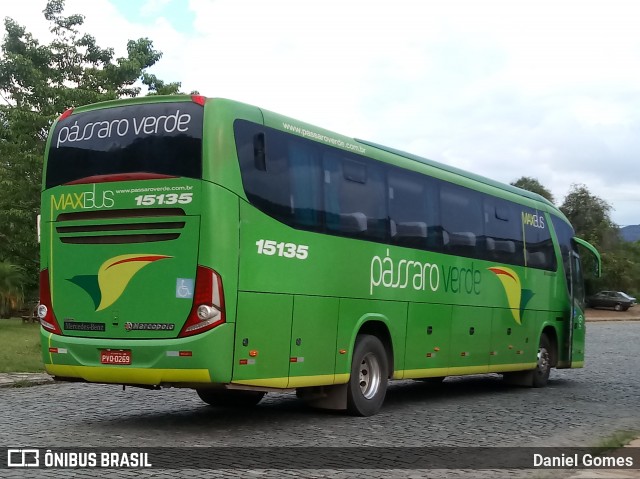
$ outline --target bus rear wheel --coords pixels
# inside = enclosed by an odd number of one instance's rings
[[[197,389],[196,391],[199,397],[206,403],[215,407],[240,408],[252,407],[257,405],[261,401],[265,394],[264,392],[236,390],[222,389]]]
[[[365,334],[357,336],[353,355],[350,378],[347,389],[347,409],[349,414],[359,416],[370,416],[377,413],[381,407],[386,394],[388,379],[388,360],[385,349],[381,341],[376,336]]]

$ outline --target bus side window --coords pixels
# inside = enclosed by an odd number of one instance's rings
[[[327,230],[336,234],[380,241],[386,240],[387,235],[387,220],[384,172],[382,167],[360,160],[336,155],[332,152],[326,151],[323,158],[324,176],[324,205]]]
[[[480,194],[470,189],[451,184],[441,183],[440,188],[440,196],[442,215],[442,222],[445,252],[468,257],[482,257],[478,239],[484,237],[484,229],[482,207],[482,200]]]
[[[550,270],[556,270],[557,266],[550,232],[544,212],[530,208],[522,207],[522,217],[521,215],[524,232],[526,262],[527,266],[535,268]]]
[[[278,135],[271,132],[266,133],[257,125],[242,121],[236,121],[234,127],[236,138],[236,144],[241,168],[243,185],[249,201],[263,211],[275,218],[286,223],[291,223],[293,215],[292,211],[288,161],[286,147],[280,139]]]
[[[520,217],[519,206],[506,200],[484,196],[483,206],[484,210],[485,232],[485,259],[492,261],[516,265],[524,265],[524,258],[522,232]]]
[[[388,172],[388,190],[390,229],[390,243],[407,247],[423,249],[438,249],[438,245],[441,244],[441,234],[437,224],[437,218],[432,214],[434,210],[429,187],[431,182],[426,178],[391,169]]]
[[[294,225],[304,229],[319,230],[322,226],[322,172],[319,155],[318,148],[308,142],[299,141],[291,138],[288,144],[288,153],[290,169],[291,206],[294,218]]]
[[[561,219],[554,215],[551,215],[552,224],[556,234],[558,245],[561,255],[566,280],[567,288],[570,288],[571,276],[570,270],[571,252],[574,247],[572,240],[572,237],[576,234],[572,226]]]

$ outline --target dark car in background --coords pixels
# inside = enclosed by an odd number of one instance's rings
[[[587,298],[587,303],[589,307],[596,308],[612,308],[617,311],[625,311],[636,304],[636,298],[630,296],[623,292],[615,291],[601,291]]]

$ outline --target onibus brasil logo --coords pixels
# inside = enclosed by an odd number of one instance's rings
[[[92,298],[97,312],[110,306],[120,298],[129,283],[136,273],[146,266],[154,262],[165,259],[171,258],[170,256],[146,254],[128,254],[114,257],[107,260],[100,266],[97,275],[78,275],[68,280],[83,289]]]
[[[522,288],[519,276],[516,272],[509,268],[502,266],[494,266],[487,269],[495,274],[501,282],[506,294],[508,304],[514,319],[517,324],[522,324],[522,316],[526,306],[534,294],[531,290]]]

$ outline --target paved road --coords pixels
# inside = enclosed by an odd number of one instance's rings
[[[588,324],[587,367],[581,370],[553,371],[549,387],[542,389],[524,389],[504,386],[497,375],[450,379],[437,388],[419,382],[402,381],[391,384],[383,411],[371,418],[354,418],[339,414],[308,409],[291,394],[270,394],[255,410],[239,412],[216,409],[204,405],[192,391],[175,389],[156,391],[110,386],[60,383],[26,388],[0,388],[0,445],[28,447],[97,446],[103,447],[230,446],[331,446],[594,446],[603,438],[621,430],[640,430],[640,321]],[[445,471],[438,475],[416,471],[363,471],[359,477],[458,477],[454,471]],[[354,470],[346,474],[304,471],[304,477],[354,477]],[[59,477],[62,471],[33,471],[48,477]],[[145,476],[165,477],[165,471],[149,470]],[[525,477],[525,471],[515,471],[506,477]],[[531,477],[546,477],[537,470]],[[201,476],[203,471],[192,471],[195,478]],[[229,477],[238,476],[238,471],[231,471]],[[279,470],[273,477],[286,476]]]

